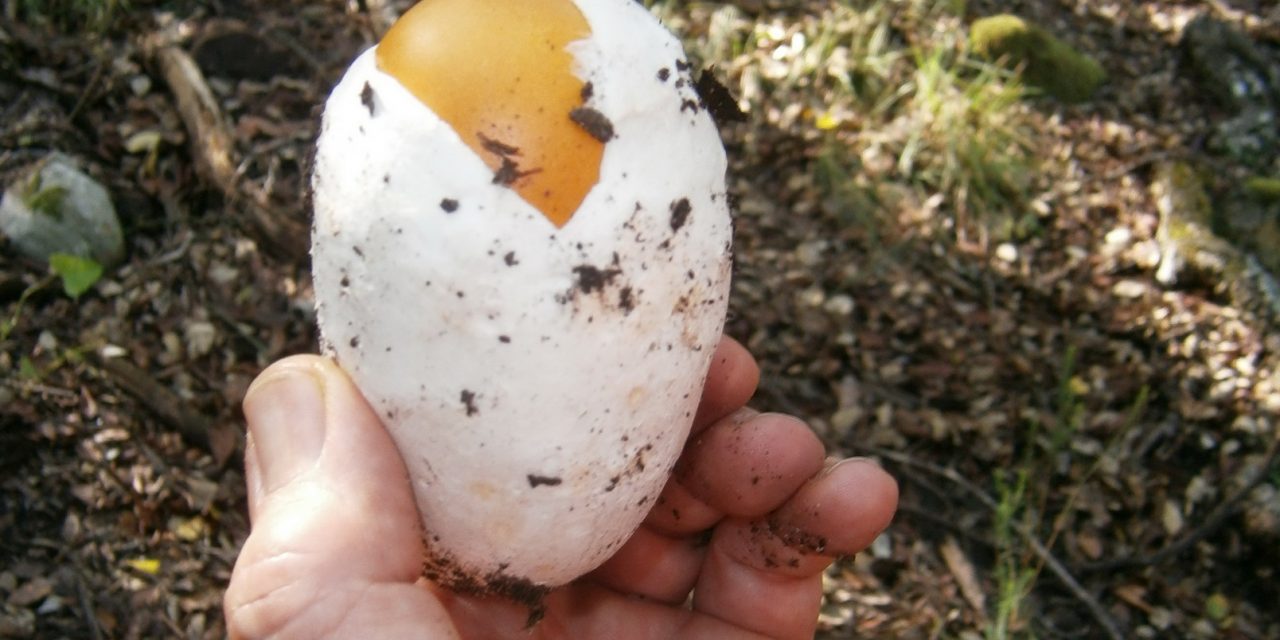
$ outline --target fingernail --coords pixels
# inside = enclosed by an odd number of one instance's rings
[[[846,459],[832,458],[828,458],[826,467],[824,471],[824,475],[828,474],[833,471],[838,467],[847,465],[851,466],[856,465],[865,465],[876,468],[883,468],[877,459],[866,457],[851,457]]]
[[[246,394],[243,406],[249,430],[254,441],[260,467],[263,488],[268,494],[314,466],[323,446],[325,431],[324,393],[318,373],[304,367],[284,367],[268,373],[254,382]]]
[[[813,480],[815,480],[829,476],[841,468],[863,465],[880,469],[882,468],[878,461],[872,458],[860,457],[841,458],[836,456],[829,456],[825,458],[823,468],[814,476]]]

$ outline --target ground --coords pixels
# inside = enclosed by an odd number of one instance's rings
[[[1217,153],[1206,142],[1226,115],[1180,64],[1179,36],[1190,19],[1202,13],[1232,24],[1272,57],[1280,46],[1280,13],[1265,1],[838,2],[754,0],[736,5],[660,3],[653,7],[740,101],[748,121],[725,126],[737,216],[735,287],[728,330],[760,358],[764,379],[754,405],[803,416],[836,454],[874,456],[902,481],[902,508],[893,526],[870,550],[831,569],[820,635],[829,638],[1120,637],[1266,638],[1280,635],[1275,571],[1280,525],[1276,446],[1280,401],[1280,335],[1268,301],[1214,275],[1158,281],[1160,211],[1151,187],[1166,160],[1191,163],[1216,197],[1251,178],[1277,175],[1275,153],[1252,164]],[[220,595],[248,528],[240,461],[242,393],[257,371],[284,355],[317,349],[305,248],[307,164],[322,100],[347,63],[386,26],[379,2],[129,2],[128,9],[91,24],[47,15],[11,0],[0,20],[0,171],[6,185],[30,162],[52,148],[75,155],[111,190],[125,227],[129,256],[79,299],[68,297],[44,266],[0,253],[0,636],[54,638],[223,637]],[[927,75],[932,60],[954,65],[966,24],[997,12],[1014,12],[1099,60],[1109,80],[1094,98],[1072,107],[1032,95],[977,108],[974,95],[996,95],[1013,80],[972,71]],[[164,70],[173,48],[192,55],[228,124],[221,157],[180,98],[191,86]],[[929,107],[926,86],[942,99]]]

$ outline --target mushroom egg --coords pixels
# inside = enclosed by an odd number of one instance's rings
[[[731,223],[724,181],[726,160],[715,124],[697,94],[681,45],[635,0],[425,0],[408,11],[375,47],[358,56],[326,103],[314,166],[313,273],[322,344],[354,381],[389,430],[408,469],[422,521],[428,577],[458,591],[505,596],[535,604],[545,590],[571,581],[602,563],[634,533],[662,489],[688,434],[711,357],[723,328],[730,283]]]

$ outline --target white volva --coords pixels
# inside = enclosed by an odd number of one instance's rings
[[[731,232],[724,182],[725,158],[715,125],[696,97],[680,45],[635,0],[575,0],[591,27],[591,37],[571,45],[580,78],[593,86],[589,105],[611,121],[616,136],[606,143],[599,181],[567,224],[559,229],[512,190],[494,182],[494,173],[451,129],[394,79],[378,70],[372,49],[356,60],[327,103],[315,162],[313,252],[315,292],[324,347],[351,376],[389,428],[408,467],[425,529],[428,575],[457,589],[504,592],[513,585],[560,586],[599,565],[633,533],[662,488],[688,433],[710,358],[723,327],[729,289]]]

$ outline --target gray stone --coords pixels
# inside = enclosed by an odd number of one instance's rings
[[[1276,111],[1269,107],[1252,107],[1246,109],[1237,115],[1217,123],[1214,127],[1210,145],[1212,150],[1232,158],[1250,167],[1261,169],[1268,168],[1275,157],[1277,145],[1280,145],[1280,123],[1276,123]]]
[[[1275,274],[1280,274],[1280,202],[1269,202],[1259,198],[1249,196],[1244,187],[1230,190],[1220,201],[1216,220],[1224,235],[1237,245],[1253,253],[1264,267]]]
[[[51,254],[62,253],[91,258],[107,268],[118,263],[124,258],[123,233],[114,207],[106,189],[78,168],[69,157],[55,152],[38,161],[27,173],[8,186],[0,203],[0,230],[21,253],[37,261],[46,262]]]
[[[1209,99],[1225,109],[1228,115],[1215,124],[1210,146],[1213,150],[1255,168],[1266,168],[1275,160],[1276,149],[1280,144],[1280,125],[1277,121],[1277,114],[1280,110],[1280,61],[1257,45],[1244,33],[1228,24],[1202,15],[1188,24],[1183,33],[1182,45],[1192,78]]]
[[[1275,67],[1275,63],[1244,33],[1229,24],[1202,15],[1189,23],[1183,31],[1182,43],[1193,78],[1214,101],[1236,113],[1260,106],[1274,106],[1280,99],[1280,72]]]

